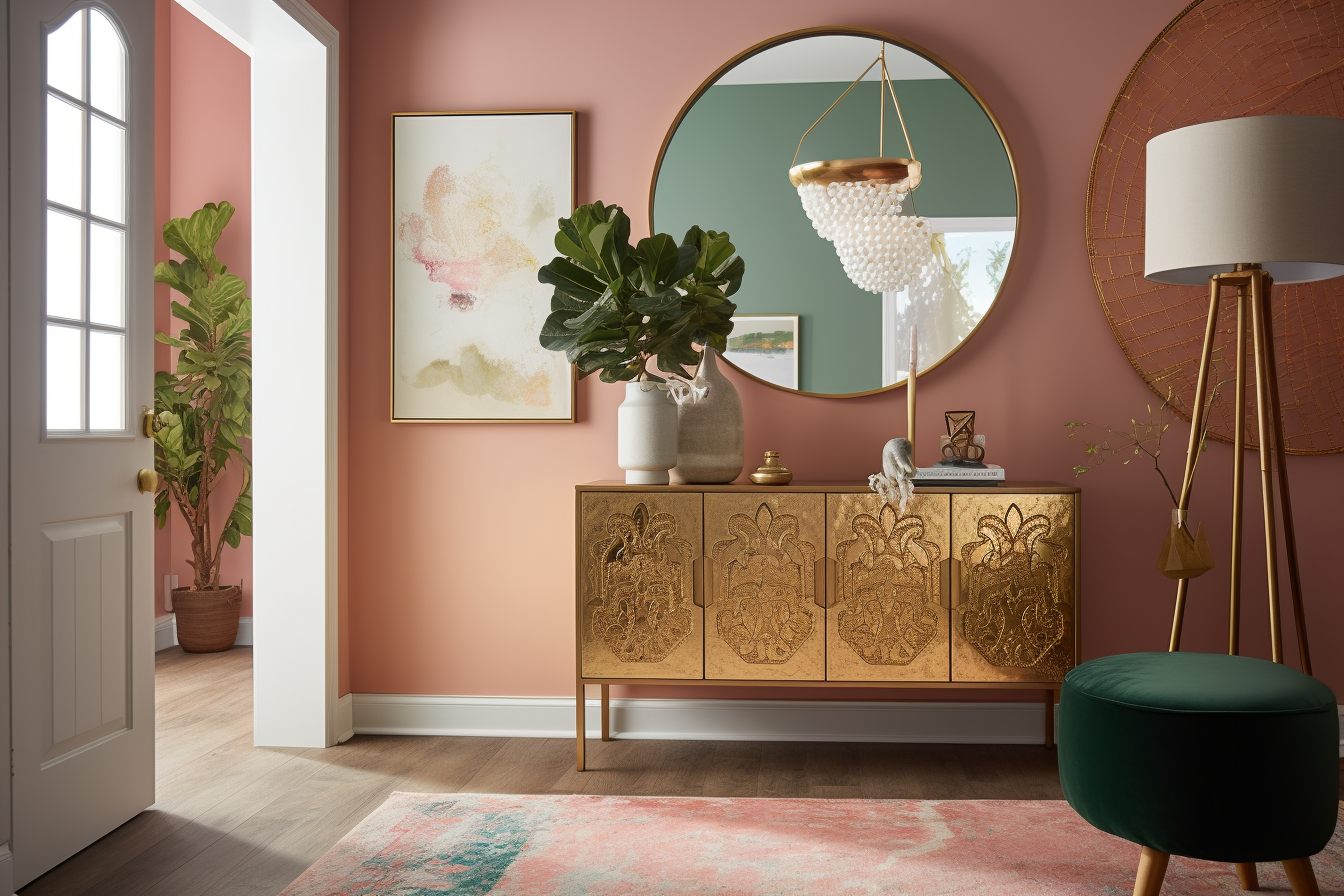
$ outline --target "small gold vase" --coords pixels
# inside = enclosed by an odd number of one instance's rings
[[[752,482],[761,485],[785,485],[792,481],[793,473],[779,463],[779,451],[765,451],[764,458],[765,463],[749,476]]]

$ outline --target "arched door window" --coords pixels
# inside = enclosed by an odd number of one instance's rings
[[[127,207],[127,50],[118,27],[103,9],[85,7],[45,36],[46,88],[44,142],[44,429],[49,436],[118,435],[128,432],[127,413]]]

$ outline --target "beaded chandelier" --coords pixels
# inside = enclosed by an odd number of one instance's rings
[[[892,98],[911,158],[884,158],[885,96],[880,110],[879,157],[807,162],[790,168],[789,179],[798,190],[803,207],[818,234],[834,244],[846,274],[860,289],[876,293],[893,292],[929,282],[936,260],[932,245],[933,233],[927,218],[902,214],[904,202],[921,181],[921,165],[915,156],[886,65],[884,43],[879,55],[804,134],[794,157],[795,164],[803,141],[838,103],[876,66],[880,66],[880,91],[885,88]]]

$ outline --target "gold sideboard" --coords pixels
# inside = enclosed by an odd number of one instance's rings
[[[610,739],[610,684],[734,686],[1005,688],[1040,690],[1047,706],[1045,739],[1051,745],[1054,695],[1080,653],[1078,613],[1080,489],[1051,483],[1009,483],[997,486],[919,487],[903,516],[860,483],[629,486],[619,482],[595,482],[576,487],[577,768],[585,769],[585,684],[601,685],[602,738]]]

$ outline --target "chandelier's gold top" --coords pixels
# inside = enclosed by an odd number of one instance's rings
[[[793,167],[789,170],[789,178],[792,185],[798,187],[805,183],[843,183],[864,182],[896,185],[901,192],[907,192],[918,186],[922,178],[922,165],[916,159],[871,157],[867,158],[807,162]]]
[[[800,138],[789,173],[790,182],[795,188],[807,183],[856,183],[863,182],[895,185],[903,193],[913,190],[921,181],[921,165],[916,159],[903,116],[885,61],[885,42],[882,42],[878,56],[846,89]],[[821,122],[876,65],[879,71],[879,157],[806,162],[801,165],[796,164],[801,147],[806,138]],[[891,96],[911,158],[889,158],[885,156],[885,94]]]

